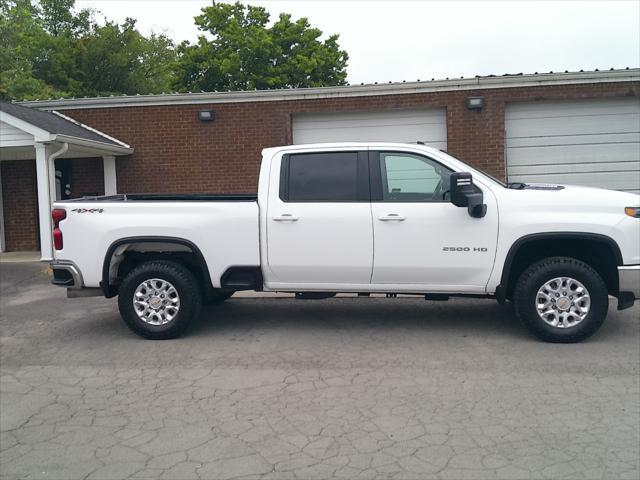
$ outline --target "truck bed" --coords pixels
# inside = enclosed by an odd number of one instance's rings
[[[221,194],[121,194],[55,202],[53,207],[66,209],[66,218],[60,221],[59,227],[63,237],[63,248],[55,251],[55,260],[73,262],[83,274],[84,286],[97,287],[102,278],[105,255],[114,243],[127,239],[136,242],[166,240],[169,244],[172,239],[184,239],[196,247],[207,260],[210,276],[214,287],[219,286],[220,278],[227,268],[234,266],[259,266],[259,211],[256,195]]]
[[[144,201],[195,201],[218,202],[227,201],[240,202],[244,201],[249,202],[253,202],[257,201],[257,193],[225,194],[202,194],[198,193],[190,194],[172,194],[160,193],[148,194],[145,193],[141,194],[121,194],[106,196],[102,196],[86,197],[68,200],[64,202],[121,202]]]

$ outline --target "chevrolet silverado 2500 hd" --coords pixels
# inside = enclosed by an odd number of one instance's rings
[[[582,187],[552,185],[504,184],[444,152],[421,145],[381,143],[337,143],[268,148],[264,150],[257,195],[120,195],[56,202],[52,213],[54,246],[53,283],[68,288],[68,296],[117,296],[122,318],[133,331],[146,338],[163,339],[179,336],[198,313],[203,302],[221,302],[239,290],[294,292],[298,298],[325,298],[339,292],[425,295],[425,299],[442,300],[454,296],[479,296],[512,302],[517,315],[535,336],[551,342],[577,342],[594,334],[607,316],[609,296],[617,297],[618,309],[629,308],[640,295],[640,198],[635,194]]]

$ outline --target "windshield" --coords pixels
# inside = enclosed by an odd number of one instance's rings
[[[476,167],[472,167],[466,162],[458,157],[453,156],[448,152],[444,150],[441,150],[442,152],[455,159],[469,166],[469,167],[480,175],[491,181],[496,183],[505,188],[509,188],[509,185],[505,182],[491,175]]]

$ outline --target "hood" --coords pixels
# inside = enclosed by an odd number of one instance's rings
[[[640,195],[631,193],[592,187],[554,184],[522,184],[517,188],[508,188],[509,195],[514,198],[532,204],[550,204],[567,206],[572,205],[589,208],[598,211],[613,209],[622,209],[628,206],[640,206]]]
[[[614,204],[626,203],[626,206],[640,206],[640,195],[635,194],[628,192],[593,187],[570,185],[558,185],[565,193],[567,195],[575,196],[590,201],[598,201],[616,203]]]

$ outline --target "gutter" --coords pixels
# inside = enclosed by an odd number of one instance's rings
[[[92,140],[88,140],[72,136],[60,134],[56,134],[51,136],[51,141],[55,141],[62,142],[66,144],[70,143],[76,145],[83,146],[88,148],[104,150],[108,153],[123,155],[131,154],[135,151],[133,148],[126,146],[115,145]]]

